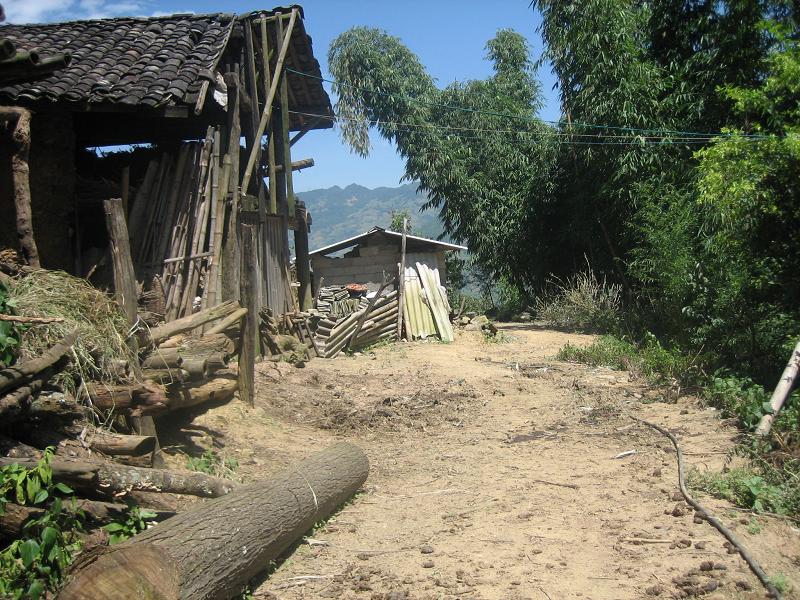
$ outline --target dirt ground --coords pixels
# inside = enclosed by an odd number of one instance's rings
[[[240,461],[238,475],[246,481],[262,477],[337,440],[350,440],[366,450],[372,467],[364,491],[298,546],[253,591],[253,597],[287,599],[334,598],[386,600],[456,598],[470,599],[615,600],[655,597],[764,598],[764,591],[738,554],[729,554],[723,537],[707,523],[694,521],[692,512],[678,495],[676,457],[668,438],[627,418],[628,413],[664,425],[678,436],[690,467],[718,470],[728,462],[737,431],[694,398],[648,387],[623,372],[556,362],[553,357],[564,343],[589,344],[592,337],[545,330],[534,325],[501,324],[506,343],[489,343],[477,332],[460,333],[455,343],[401,343],[358,356],[312,361],[303,369],[271,363],[258,364],[256,409],[247,409],[238,401],[189,415],[180,429],[184,447],[197,452],[212,445],[223,455]],[[771,575],[783,573],[792,589],[785,597],[800,599],[800,527],[786,520],[748,515],[709,497],[700,499],[731,527]]]

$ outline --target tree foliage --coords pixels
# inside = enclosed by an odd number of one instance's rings
[[[534,118],[541,103],[540,87],[534,76],[526,40],[514,31],[502,30],[487,45],[487,57],[495,67],[492,78],[456,83],[439,90],[416,57],[397,38],[377,29],[355,28],[340,35],[331,45],[328,64],[336,79],[337,107],[343,136],[357,152],[367,153],[367,122],[372,122],[383,137],[394,142],[406,162],[406,180],[419,181],[419,188],[429,196],[428,208],[437,208],[447,233],[454,240],[466,242],[481,264],[496,276],[503,276],[521,284],[531,281],[543,263],[535,253],[549,249],[544,243],[546,225],[554,182],[553,170],[557,168],[558,148],[551,128]],[[519,116],[508,124],[508,119],[487,115],[486,111]]]

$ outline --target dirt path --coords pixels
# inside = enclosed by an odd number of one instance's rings
[[[723,425],[714,413],[686,396],[667,404],[663,391],[649,389],[623,372],[554,362],[552,357],[565,342],[585,344],[592,338],[509,324],[501,328],[512,340],[501,344],[485,342],[478,333],[465,333],[453,344],[401,344],[361,356],[312,362],[304,369],[291,369],[278,379],[272,363],[260,366],[257,410],[245,411],[236,403],[205,412],[193,421],[239,458],[245,478],[258,477],[339,438],[359,443],[370,456],[371,473],[364,492],[296,549],[254,592],[255,598],[361,598],[395,600],[406,598],[519,599],[619,599],[655,597],[763,598],[765,594],[738,555],[727,553],[723,538],[707,524],[694,522],[693,514],[677,496],[675,455],[667,438],[628,419],[627,413],[658,422],[678,434],[691,466],[720,469],[733,445],[734,430]],[[796,590],[800,585],[800,531],[784,521],[760,518],[757,522],[715,500],[704,498],[759,558],[770,573],[784,573]]]

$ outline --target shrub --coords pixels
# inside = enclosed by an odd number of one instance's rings
[[[592,332],[609,332],[617,329],[621,320],[621,287],[615,284],[609,284],[605,278],[598,279],[592,269],[588,268],[585,272],[578,273],[564,280],[556,279],[551,281],[550,288],[536,299],[535,308],[538,318],[556,327],[572,330]]]
[[[610,335],[603,336],[589,346],[581,347],[568,343],[558,351],[557,359],[570,362],[578,362],[595,366],[600,365],[622,370],[627,370],[636,376],[643,377],[654,382],[667,382],[671,384],[691,382],[696,378],[697,369],[691,360],[676,350],[664,347],[652,334],[646,334],[642,343],[637,345],[625,339]]]

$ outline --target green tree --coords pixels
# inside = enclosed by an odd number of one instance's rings
[[[420,181],[419,190],[427,193],[429,201],[424,208],[437,208],[446,232],[453,240],[467,243],[475,259],[495,277],[504,277],[518,287],[528,284],[546,273],[547,255],[555,250],[545,241],[550,220],[556,216],[551,204],[559,148],[552,129],[534,117],[541,104],[540,86],[534,77],[527,43],[520,34],[502,29],[487,45],[487,57],[494,65],[494,73],[489,79],[455,83],[443,89],[437,88],[417,57],[396,38],[380,30],[358,27],[341,34],[331,45],[328,64],[336,79],[337,106],[343,137],[357,153],[369,153],[367,130],[371,121],[382,136],[396,144],[398,151],[406,160],[405,180]],[[496,117],[486,112],[509,114],[517,118]]]
[[[405,229],[406,233],[411,233],[412,229],[410,212],[406,209],[401,210],[392,210],[390,214],[391,221],[389,227],[390,231],[401,232]]]

